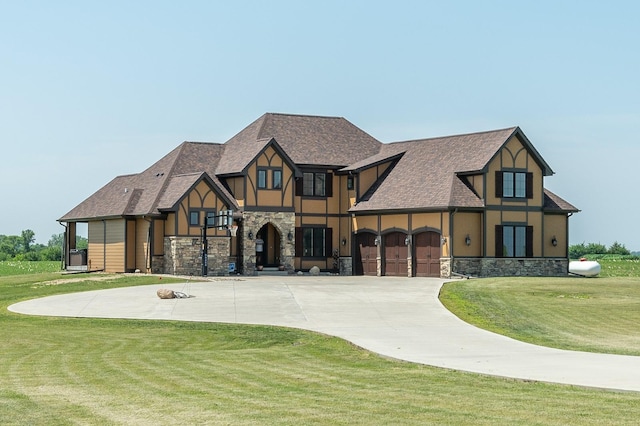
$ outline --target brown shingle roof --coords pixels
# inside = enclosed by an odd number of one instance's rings
[[[360,202],[349,210],[354,212],[396,209],[438,209],[452,207],[483,207],[483,202],[464,182],[458,174],[481,171],[497,153],[502,146],[515,132],[519,132],[518,127],[499,130],[462,135],[393,143],[383,148],[389,152],[397,150],[406,152],[389,175],[367,201]]]
[[[296,165],[307,165],[343,167],[378,153],[381,143],[342,117],[330,117],[299,115],[267,113],[252,123],[225,143],[224,156],[217,169],[217,174],[223,175],[240,173],[256,156],[269,140],[274,139]]]
[[[565,213],[568,212],[579,212],[580,210],[571,204],[547,189],[544,189],[544,209],[547,211],[556,211]]]
[[[185,193],[179,190],[188,190],[205,172],[218,191],[232,207],[237,208],[236,201],[215,175],[209,175],[215,169],[224,149],[223,144],[184,142],[160,160],[141,173],[117,177],[59,219],[59,221],[75,221],[99,218],[127,216],[154,215],[160,214],[160,209],[172,207]]]

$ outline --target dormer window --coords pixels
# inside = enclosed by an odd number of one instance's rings
[[[533,198],[533,173],[529,172],[513,171],[498,171],[496,174],[496,198],[504,198],[527,199]]]

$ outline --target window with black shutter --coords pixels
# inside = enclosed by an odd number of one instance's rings
[[[332,195],[333,173],[317,172],[304,172],[302,178],[297,180],[296,189],[296,196],[315,197],[331,197]]]
[[[495,257],[515,257],[520,258],[529,257],[533,257],[533,226],[508,225],[496,225],[496,240]]]
[[[533,173],[529,172],[509,171],[496,171],[496,192],[496,198],[503,198],[529,199],[533,198]]]
[[[296,227],[296,257],[311,258],[326,258],[331,256],[332,252],[332,228],[314,227]]]

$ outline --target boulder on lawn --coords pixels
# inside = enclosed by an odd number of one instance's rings
[[[312,266],[309,271],[310,275],[317,276],[320,274],[320,268],[317,266]]]
[[[158,297],[161,299],[170,299],[175,298],[175,295],[173,290],[167,289],[159,289],[157,292]]]

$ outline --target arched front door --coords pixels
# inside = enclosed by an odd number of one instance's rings
[[[426,277],[440,277],[440,256],[441,252],[440,241],[440,235],[438,232],[430,231],[417,234],[413,237],[415,253],[414,260],[415,276]]]
[[[408,265],[407,261],[408,255],[408,248],[406,244],[406,234],[399,232],[392,232],[384,236],[384,243],[383,247],[384,259],[384,275],[389,276],[407,276],[408,272]]]
[[[356,242],[357,246],[356,249],[356,262],[355,260],[356,275],[366,275],[377,276],[377,248],[375,244],[375,234],[367,232],[363,232],[358,234],[357,235]]]
[[[266,223],[256,235],[256,241],[262,240],[262,252],[257,251],[259,246],[256,244],[256,264],[262,266],[271,267],[280,266],[281,242],[281,237],[279,231],[270,223]]]

